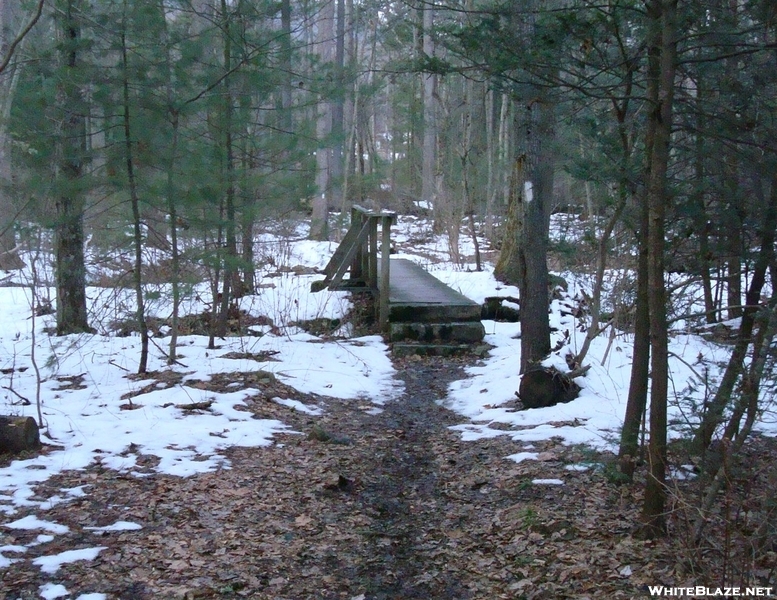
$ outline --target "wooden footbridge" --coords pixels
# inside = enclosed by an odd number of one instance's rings
[[[448,286],[410,260],[390,257],[390,229],[396,218],[396,213],[385,211],[371,211],[355,205],[351,213],[351,226],[324,270],[325,280],[314,282],[313,291],[325,289],[372,293],[376,298],[377,318],[393,343],[408,340],[418,342],[442,344],[466,344],[482,341],[485,331],[480,321],[481,309],[479,305]]]

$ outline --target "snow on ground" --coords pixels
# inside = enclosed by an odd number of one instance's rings
[[[351,306],[347,294],[329,292],[309,293],[310,283],[321,276],[296,274],[289,269],[297,265],[321,268],[337,245],[304,241],[292,245],[267,235],[258,241],[269,262],[258,294],[241,300],[241,307],[253,315],[266,315],[280,328],[271,334],[269,326],[256,327],[256,336],[218,340],[217,349],[208,351],[206,337],[192,335],[179,338],[179,363],[171,368],[184,376],[180,384],[132,396],[150,381],[126,378],[138,368],[140,336],[118,337],[109,334],[113,322],[130,319],[135,306],[132,291],[88,287],[90,320],[99,334],[50,337],[45,331],[54,325],[54,316],[36,317],[33,365],[30,270],[12,274],[11,281],[27,287],[0,287],[0,386],[0,414],[38,417],[35,403],[39,369],[44,442],[62,447],[32,459],[16,460],[0,471],[0,515],[6,515],[0,528],[41,530],[33,545],[46,544],[68,529],[39,517],[52,507],[89,493],[82,487],[62,490],[46,499],[35,494],[34,486],[65,470],[82,469],[94,463],[138,477],[147,476],[147,470],[135,464],[139,453],[160,457],[158,472],[182,477],[229,466],[222,452],[230,446],[268,446],[276,433],[290,430],[282,421],[255,419],[241,408],[256,389],[219,393],[197,388],[196,381],[208,381],[215,373],[265,371],[301,392],[374,403],[376,407],[399,396],[402,391],[382,337],[373,336],[325,342],[292,324],[311,318],[341,318]],[[100,548],[86,548],[34,559],[44,572],[54,575],[60,566],[75,560],[92,560]],[[170,291],[150,285],[149,315],[165,319],[170,316]],[[151,347],[148,371],[166,371],[167,338],[156,338]],[[203,285],[188,295],[182,306],[183,314],[197,314],[207,307],[208,290]],[[0,546],[0,569],[22,559],[28,547]],[[323,410],[292,398],[275,401],[315,416]],[[44,599],[69,596],[63,587],[53,583],[40,591]],[[185,412],[175,406],[210,401],[210,411]],[[98,534],[138,528],[138,524],[121,523],[93,531]],[[272,361],[259,362],[250,358],[227,358],[230,353],[240,356],[272,354]],[[55,298],[54,289],[39,287],[36,300]],[[50,270],[40,261],[39,275],[50,277]],[[121,409],[130,399],[135,403],[134,410]]]
[[[53,555],[45,556],[41,556],[33,560],[33,564],[37,565],[41,567],[42,572],[50,574],[56,573],[63,564],[79,561],[90,561],[95,559],[101,550],[107,549],[103,546],[98,547],[93,547],[64,551]]]
[[[520,353],[519,324],[483,321],[487,333],[485,341],[495,347],[481,364],[467,369],[470,377],[453,383],[443,404],[471,420],[455,427],[466,441],[506,434],[518,442],[541,441],[557,436],[567,444],[583,444],[601,450],[616,450],[627,399],[634,337],[620,332],[612,339],[606,333],[593,341],[586,360],[591,367],[587,375],[576,380],[582,389],[577,399],[570,403],[518,412],[507,403],[515,399],[520,380],[516,367]],[[686,432],[689,425],[696,422],[695,405],[699,407],[719,376],[721,368],[728,359],[729,349],[689,334],[677,332],[670,337],[670,435],[677,437]],[[568,352],[576,353],[584,342],[585,332],[575,318],[564,311],[567,301],[555,300],[552,305],[551,326],[555,331],[551,344],[568,335],[568,343],[544,363],[568,371],[564,358]],[[435,275],[469,297],[480,301],[488,295],[517,296],[518,290],[505,286],[495,294],[495,284],[490,274],[440,271]],[[777,435],[774,411],[765,414],[757,429],[769,435]],[[566,274],[571,298],[579,293],[582,282]],[[490,422],[514,426],[511,432],[489,427]],[[520,461],[530,457],[520,453],[511,458]]]
[[[228,446],[268,446],[276,433],[290,431],[281,421],[253,419],[242,407],[255,389],[219,393],[200,389],[193,384],[225,372],[266,371],[300,392],[354,400],[354,408],[362,409],[365,399],[375,405],[370,413],[380,413],[380,404],[401,399],[402,387],[396,378],[387,347],[380,336],[325,341],[293,325],[305,319],[342,317],[351,306],[347,294],[327,292],[310,294],[310,282],[321,277],[292,271],[295,266],[323,268],[337,244],[305,241],[305,229],[290,227],[283,236],[263,234],[257,239],[257,262],[263,266],[260,292],[241,300],[241,307],[251,314],[269,316],[279,328],[255,327],[256,336],[218,340],[218,349],[208,351],[205,337],[190,335],[180,337],[179,364],[168,368],[164,357],[168,338],[155,338],[149,361],[149,371],[173,370],[185,375],[181,383],[136,396],[134,411],[120,408],[148,381],[134,381],[126,377],[138,367],[140,337],[107,335],[113,321],[130,320],[134,306],[132,291],[89,287],[90,317],[99,334],[50,337],[45,330],[53,325],[53,316],[34,318],[34,358],[39,370],[41,408],[46,442],[58,447],[36,458],[15,461],[0,471],[0,529],[26,529],[42,532],[28,546],[0,546],[0,569],[22,560],[29,546],[48,544],[68,528],[44,519],[47,509],[90,493],[84,486],[62,490],[47,499],[35,495],[34,486],[67,469],[82,469],[94,463],[137,477],[147,476],[149,468],[136,465],[138,453],[159,456],[158,472],[184,477],[230,465],[222,453]],[[455,428],[465,441],[506,434],[518,443],[512,461],[539,460],[531,442],[557,437],[567,444],[585,444],[601,449],[613,449],[624,414],[633,341],[625,334],[594,340],[587,359],[591,371],[578,381],[582,389],[578,400],[549,408],[515,411],[510,402],[519,386],[520,325],[485,320],[486,342],[493,347],[481,363],[467,369],[467,378],[453,383],[444,404],[463,418]],[[37,378],[33,355],[29,269],[5,279],[27,287],[0,287],[0,413],[36,417]],[[489,265],[482,273],[449,264],[447,239],[432,236],[427,220],[403,216],[393,235],[406,251],[412,241],[418,254],[409,255],[451,286],[480,304],[488,296],[518,296],[518,289],[495,282]],[[713,385],[728,351],[687,333],[672,336],[672,413],[676,434],[694,418],[693,405],[701,402],[708,385]],[[587,281],[565,273],[569,286],[569,298],[553,301],[554,343],[565,338],[568,344],[547,362],[565,369],[564,354],[580,349],[586,331],[568,309]],[[53,577],[71,561],[94,559],[103,547],[93,546],[38,557],[33,562]],[[148,314],[164,319],[170,316],[170,292],[164,287],[150,286]],[[209,292],[203,285],[188,294],[181,312],[194,315],[206,309]],[[325,409],[296,399],[273,399],[280,404],[315,416]],[[141,529],[141,524],[120,522],[101,528],[86,528],[96,535]],[[51,581],[40,589],[41,598],[69,597],[63,585]],[[175,405],[211,401],[211,411],[186,414]],[[777,421],[772,413],[759,426],[762,431],[777,436]],[[229,354],[254,355],[272,352],[272,361],[225,357]],[[463,234],[461,256],[472,256],[471,243]],[[537,485],[563,485],[561,479],[539,479]],[[51,288],[39,287],[38,297],[54,298]],[[81,600],[100,600],[102,593],[80,595]],[[50,268],[41,263],[39,273],[51,277]],[[488,427],[493,423],[513,425],[511,429]],[[592,465],[569,465],[570,469],[588,469]]]

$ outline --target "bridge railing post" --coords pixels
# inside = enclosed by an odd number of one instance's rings
[[[377,267],[378,261],[378,225],[379,217],[374,216],[370,216],[370,226],[368,238],[368,249],[365,258],[365,270],[367,274],[366,279],[367,286],[372,290],[378,290],[378,271]]]
[[[350,266],[350,277],[353,279],[360,279],[363,275],[363,256],[364,252],[363,248],[363,244],[360,244]],[[351,227],[360,228],[365,218],[364,210],[357,206],[351,208]]]
[[[381,279],[379,299],[379,321],[382,329],[387,330],[389,325],[389,313],[390,259],[390,228],[394,218],[392,213],[381,215],[381,266],[380,271]]]

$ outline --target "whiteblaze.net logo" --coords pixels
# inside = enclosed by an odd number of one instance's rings
[[[774,597],[774,592],[775,588],[769,587],[708,587],[704,586],[682,587],[652,586],[647,586],[651,597],[684,597],[688,598],[695,597]]]

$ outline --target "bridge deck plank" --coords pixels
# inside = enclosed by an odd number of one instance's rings
[[[390,285],[389,299],[391,320],[406,320],[407,314],[414,314],[420,321],[467,320],[479,319],[480,306],[462,294],[454,290],[413,262],[407,259],[390,259]]]

